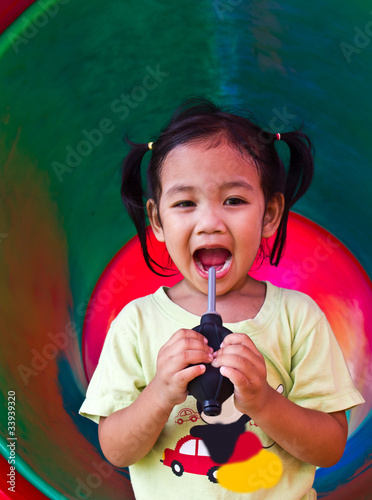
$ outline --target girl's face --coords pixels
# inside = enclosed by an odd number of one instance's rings
[[[217,146],[208,148],[209,144],[194,144],[178,146],[171,151],[164,162],[161,174],[161,182],[162,192],[159,203],[160,222],[153,199],[149,200],[147,205],[151,225],[158,240],[164,242],[173,261],[189,285],[197,290],[207,294],[208,284],[208,270],[212,265],[216,268],[217,288],[217,296],[242,288],[249,279],[247,275],[253,263],[261,243],[261,238],[271,236],[278,227],[281,218],[283,201],[281,195],[275,197],[266,205],[257,169],[248,157],[244,157],[224,140]]]

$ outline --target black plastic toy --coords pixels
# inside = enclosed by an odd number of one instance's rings
[[[234,391],[234,387],[230,380],[221,375],[219,368],[216,368],[207,363],[205,372],[191,381],[188,385],[189,394],[195,397],[202,405],[202,410],[206,416],[218,416],[221,412],[221,404],[230,397]],[[202,315],[200,324],[193,329],[205,336],[208,340],[208,344],[216,352],[220,347],[220,345],[225,337],[232,332],[222,325],[222,317],[215,311],[216,303],[216,272],[214,267],[211,267],[208,272],[208,311]]]

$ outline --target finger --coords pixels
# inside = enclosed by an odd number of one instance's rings
[[[181,329],[179,330],[173,334],[166,344],[163,345],[168,346],[172,345],[182,339],[192,339],[197,340],[203,343],[203,344],[207,344],[208,340],[203,335],[198,332],[194,330],[185,329]]]
[[[202,375],[205,371],[207,367],[203,364],[196,364],[198,365],[190,366],[180,371],[176,374],[177,381],[182,385],[186,385],[192,380],[198,376]]]
[[[220,369],[220,373],[231,381],[235,388],[236,387],[241,387],[244,385],[249,383],[246,377],[238,370],[232,367],[228,366],[222,366]]]
[[[241,343],[236,344],[224,345],[221,348],[214,352],[214,356],[217,357],[223,355],[221,354],[233,353],[238,354],[244,356],[254,356],[255,354],[253,350],[248,345]]]
[[[221,347],[225,347],[229,345],[238,344],[244,344],[255,349],[257,349],[254,343],[247,334],[237,333],[233,333],[226,336],[221,344]]]
[[[240,355],[229,353],[231,354],[222,354],[212,360],[212,366],[216,368],[220,368],[223,366],[236,368],[238,370],[247,373],[253,373],[257,372],[259,368],[256,359],[254,358],[249,359],[248,357],[244,357]]]
[[[197,332],[190,330],[182,329],[173,334],[166,344],[163,345],[159,352],[159,356],[162,358],[168,358],[175,355],[178,352],[182,350],[189,350],[193,349],[200,350],[207,352],[213,352],[213,349],[208,346],[207,341],[204,336],[203,336]]]
[[[176,356],[180,353],[183,353],[192,351],[203,352],[201,353],[212,354],[214,350],[204,342],[203,342],[198,339],[183,337],[178,340],[170,345],[164,347],[163,351],[162,356],[164,355],[166,358],[170,358]],[[203,363],[205,360],[203,358]]]
[[[174,356],[162,361],[159,366],[159,370],[163,368],[163,370],[168,373],[176,373],[183,370],[191,365],[204,364],[210,364],[213,359],[212,353],[207,353],[202,351],[191,350],[185,351],[177,352]]]
[[[245,366],[250,365],[253,369],[258,370],[265,369],[266,365],[263,355],[257,350],[253,351],[250,347],[244,344],[234,344],[224,347],[213,353],[213,358],[212,365],[218,367],[226,364],[230,366],[234,366],[234,364],[239,364],[239,366],[243,368]]]
[[[250,345],[240,343],[238,344],[231,344],[223,347],[214,353],[214,359],[219,359],[224,356],[228,355],[232,355],[239,356],[250,361],[253,364],[261,363],[265,361],[262,355],[257,349],[253,350]]]
[[[225,337],[225,338],[221,344],[221,348],[224,348],[228,346],[237,345],[244,345],[254,353],[260,358],[262,356],[260,352],[257,348],[253,341],[252,341],[248,335],[244,334],[241,334],[237,333],[239,334],[231,334]]]

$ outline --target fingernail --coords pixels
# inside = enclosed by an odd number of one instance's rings
[[[221,349],[224,345],[223,341],[220,345],[220,347]]]

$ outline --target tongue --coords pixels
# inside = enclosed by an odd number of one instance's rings
[[[228,250],[220,248],[214,249],[201,249],[197,251],[197,256],[200,262],[204,267],[208,268],[212,266],[217,266],[215,267],[221,268],[225,263],[230,254]]]

